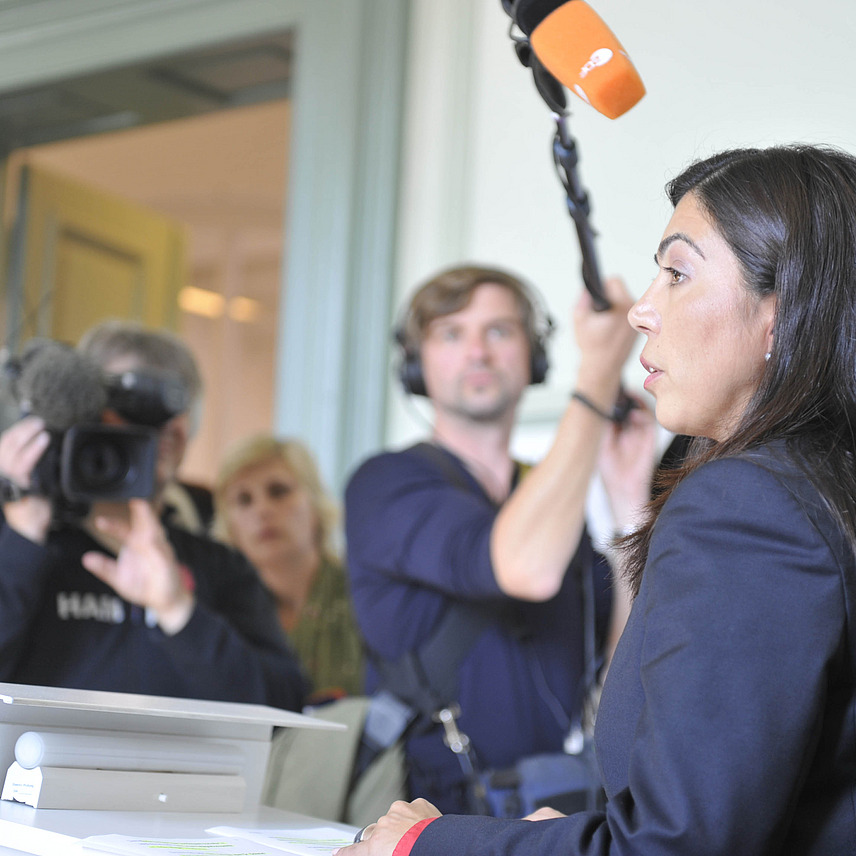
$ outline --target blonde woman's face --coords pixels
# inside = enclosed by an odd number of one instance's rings
[[[233,542],[259,569],[317,547],[318,520],[308,491],[301,485],[282,459],[269,459],[241,470],[224,492],[225,516],[228,531]]]

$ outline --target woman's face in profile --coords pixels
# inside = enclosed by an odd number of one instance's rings
[[[744,288],[739,260],[691,193],[678,203],[654,258],[659,269],[653,282],[627,315],[632,326],[648,338],[640,359],[648,374],[644,386],[656,399],[656,416],[661,425],[674,432],[723,440],[733,431],[760,381],[764,369],[766,353],[771,349],[775,304],[774,296],[758,299]]]
[[[261,571],[264,566],[302,554],[317,547],[317,533],[318,521],[308,492],[298,481],[281,458],[273,458],[240,470],[224,492],[227,529],[233,542]]]

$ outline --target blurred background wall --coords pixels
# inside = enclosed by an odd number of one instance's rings
[[[22,163],[62,175],[139,204],[175,222],[185,235],[184,270],[172,324],[190,343],[202,363],[208,389],[202,432],[191,450],[188,476],[207,481],[226,442],[241,433],[268,429],[300,436],[315,450],[329,483],[338,489],[357,460],[384,444],[401,446],[424,432],[428,415],[421,403],[407,400],[391,377],[395,354],[388,332],[409,290],[439,267],[470,260],[518,270],[541,289],[559,329],[552,344],[553,368],[546,386],[530,391],[514,444],[520,456],[535,459],[544,451],[573,382],[576,359],[567,316],[581,288],[576,240],[551,160],[553,120],[512,48],[500,0],[112,0],[0,1],[0,143],[7,163],[4,200],[7,234],[2,261],[6,339],[16,323],[12,296],[13,236],[20,206],[16,175]],[[724,0],[715,5],[661,1],[593,0],[592,4],[627,48],[648,88],[647,96],[625,116],[611,121],[569,95],[570,127],[579,148],[581,178],[589,192],[603,270],[622,275],[638,295],[653,275],[652,255],[670,213],[661,188],[688,161],[724,147],[800,140],[856,147],[856,120],[850,107],[856,59],[849,45],[856,30],[856,8],[842,0],[820,0],[812,5]],[[626,384],[638,389],[642,373],[635,361],[627,366]],[[163,87],[179,82],[185,88],[163,108]]]

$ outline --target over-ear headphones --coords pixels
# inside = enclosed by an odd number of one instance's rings
[[[555,327],[553,320],[534,291],[517,278],[503,271],[480,268],[467,267],[450,269],[440,274],[419,289],[409,303],[393,334],[400,351],[397,373],[406,394],[428,396],[421,362],[420,343],[415,339],[414,330],[424,326],[426,320],[416,321],[416,305],[422,301],[429,290],[444,291],[449,294],[457,291],[466,295],[466,301],[447,312],[438,312],[434,317],[450,314],[467,305],[476,287],[483,284],[498,284],[509,289],[527,308],[527,331],[530,348],[530,384],[540,384],[545,381],[549,368],[549,360],[547,354],[547,342]]]
[[[406,393],[416,395],[427,396],[427,390],[422,369],[419,348],[408,344],[403,322],[394,329],[394,338],[401,350],[397,371],[399,379]]]

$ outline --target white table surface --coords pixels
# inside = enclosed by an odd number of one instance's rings
[[[214,814],[170,812],[127,812],[35,809],[27,805],[0,800],[0,856],[63,856],[80,853],[76,842],[91,835],[113,833],[161,838],[204,838],[206,828],[224,825],[255,829],[334,827],[352,835],[357,831],[354,827],[263,806],[241,813]]]

